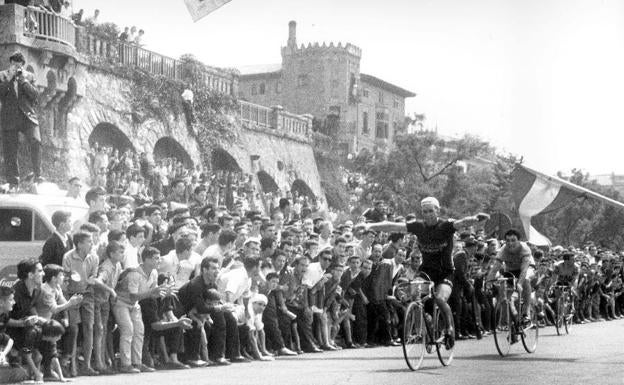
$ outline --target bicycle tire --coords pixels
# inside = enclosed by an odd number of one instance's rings
[[[504,357],[509,353],[511,346],[511,335],[513,331],[512,325],[513,321],[510,308],[510,305],[508,301],[501,301],[503,302],[498,302],[495,308],[495,322],[493,330],[494,339],[496,348],[500,356]]]
[[[570,334],[570,329],[572,328],[572,324],[574,320],[574,313],[571,311],[572,307],[572,300],[569,296],[567,299],[567,303],[565,308],[564,325],[565,330],[566,334]]]
[[[424,317],[422,305],[412,301],[409,305],[405,313],[404,322],[402,344],[403,352],[405,360],[410,370],[415,371],[419,369],[422,363],[425,354],[427,335],[427,331],[424,322]]]
[[[539,328],[538,321],[537,310],[535,306],[531,306],[530,314],[531,312],[530,321],[531,321],[530,325],[521,325],[522,329],[521,337],[524,348],[528,353],[534,353],[537,347],[539,335]]]
[[[447,366],[451,364],[454,356],[454,345],[449,349],[447,349],[446,342],[445,332],[447,329],[447,323],[445,317],[436,305],[434,312],[434,338],[436,346],[436,349],[439,360],[443,366]]]
[[[557,299],[556,304],[555,325],[556,331],[558,336],[561,336],[563,334],[564,324],[564,319],[565,315],[564,310],[564,303],[562,295],[560,295]]]

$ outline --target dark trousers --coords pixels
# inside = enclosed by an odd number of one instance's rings
[[[9,129],[3,126],[3,147],[5,163],[5,173],[7,181],[12,184],[17,184],[19,181],[19,166],[18,162],[19,140],[19,132],[22,132],[28,141],[31,155],[32,170],[36,178],[41,175],[41,140],[38,126],[29,121],[24,115]]]
[[[368,323],[367,327],[368,341],[374,343],[378,343],[385,344],[391,341],[389,312],[385,301],[381,301],[376,303],[369,303],[367,306],[367,315]]]
[[[232,358],[240,356],[239,333],[236,320],[230,311],[221,312],[214,311],[210,315],[214,323],[208,328],[206,328],[206,332],[208,341],[208,348],[210,359],[215,360],[222,358]]]
[[[285,347],[284,341],[280,330],[278,318],[277,314],[274,313],[270,314],[265,309],[262,319],[264,324],[264,328],[266,339],[266,344],[269,349],[274,350],[279,350]]]
[[[355,317],[355,321],[353,321],[353,338],[356,343],[361,344],[366,344],[368,337],[368,325],[367,310],[366,305],[363,304],[361,299],[357,298],[353,302],[352,312]]]
[[[164,337],[165,341],[165,345],[167,349],[167,354],[175,354],[179,353],[182,347],[183,335],[182,327],[177,327],[159,331],[153,331],[152,336],[156,342],[160,337]]]
[[[299,333],[301,348],[305,351],[309,351],[317,348],[316,344],[314,343],[314,339],[312,329],[312,316],[310,311],[307,311],[303,308],[299,308],[288,306],[288,309],[292,312],[297,316],[296,320],[298,335]]]
[[[192,328],[186,331],[185,336],[184,344],[185,348],[185,359],[189,361],[195,361],[199,360],[200,355],[201,343],[201,325],[194,321],[192,323]]]

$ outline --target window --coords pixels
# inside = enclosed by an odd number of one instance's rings
[[[380,109],[382,110],[377,110],[376,115],[376,138],[383,139],[388,139],[389,131],[388,133],[389,124],[388,119],[389,121],[387,109]]]
[[[13,208],[9,209],[0,209],[0,241],[21,242],[28,242],[32,241],[32,229],[33,211],[26,209],[18,209]]]
[[[400,108],[400,104],[399,100],[395,98],[393,101],[393,107],[396,109]]]
[[[362,119],[362,133],[368,135],[370,131],[369,127],[369,123],[368,121],[369,119],[368,112],[363,112]]]
[[[254,83],[251,87],[251,95],[257,95],[257,85],[255,84]]]
[[[384,96],[383,92],[380,91],[378,97],[378,102],[381,104],[385,103],[384,102]]]
[[[39,241],[44,241],[48,239],[52,234],[50,230],[46,225],[41,216],[35,213],[35,221],[34,226],[35,224],[34,233],[34,240]]]
[[[304,87],[308,86],[309,82],[309,80],[308,75],[299,75],[297,79],[297,86],[300,87]]]
[[[276,83],[276,85],[275,90],[276,94],[280,94],[281,92],[282,87],[281,83],[282,82],[278,80]]]
[[[369,90],[367,89],[363,89],[362,91],[362,95],[364,98],[368,98],[369,96]]]
[[[334,89],[339,87],[339,81],[335,79],[331,80],[331,88],[333,88]]]
[[[266,90],[265,84],[263,83],[261,83],[259,87],[259,93],[260,95],[264,95]]]

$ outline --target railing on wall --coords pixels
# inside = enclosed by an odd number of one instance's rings
[[[31,7],[24,7],[24,36],[33,37],[37,39],[52,41],[74,47],[76,42],[76,28],[72,21],[61,16],[44,10]]]
[[[182,80],[183,72],[182,74],[183,62],[136,45],[124,42],[112,42],[89,33],[87,33],[85,39],[85,46],[78,49],[97,59],[125,66],[136,67],[149,73],[177,80]],[[220,71],[206,66],[206,70],[201,75],[200,82],[202,86],[214,91],[225,94],[232,94],[233,80],[233,75],[225,71]]]
[[[272,110],[271,108],[259,105],[245,101],[240,101],[240,110],[241,120],[245,123],[249,123],[253,126],[254,125],[259,127],[274,128],[271,124],[271,119]]]

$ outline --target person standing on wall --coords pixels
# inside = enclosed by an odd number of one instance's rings
[[[34,84],[34,75],[23,68],[26,63],[23,53],[17,52],[9,58],[10,65],[7,70],[0,72],[0,101],[2,105],[0,112],[0,124],[2,128],[2,136],[6,178],[13,192],[17,189],[19,182],[18,149],[20,132],[26,137],[30,145],[32,172],[27,178],[39,182],[44,181],[41,177],[41,138],[38,119],[35,110],[37,102],[38,92]]]

